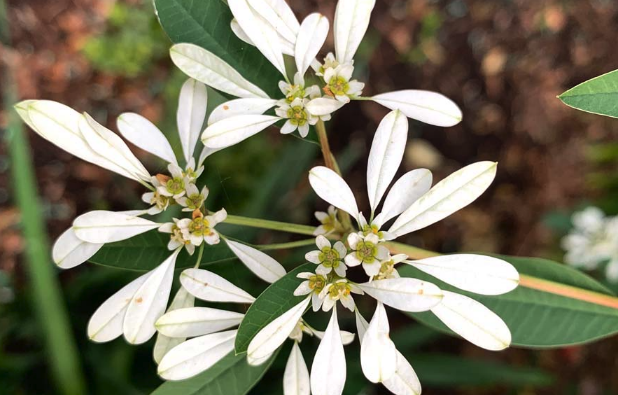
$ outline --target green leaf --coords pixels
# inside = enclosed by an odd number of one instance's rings
[[[135,271],[149,271],[155,268],[171,254],[171,251],[167,249],[167,244],[169,240],[169,235],[160,232],[153,230],[126,240],[107,244],[92,257],[89,261],[93,263],[116,268]],[[205,245],[203,257],[201,261],[202,265],[206,264],[211,264],[235,259],[235,255],[231,252],[225,243],[220,243],[216,245]],[[177,258],[176,269],[181,269],[195,266],[195,258],[190,257],[184,249]]]
[[[569,106],[586,112],[618,118],[618,70],[612,71],[584,82],[568,90],[559,96],[559,99]]]
[[[555,380],[552,376],[539,369],[509,366],[495,361],[486,361],[478,359],[465,358],[460,356],[429,353],[427,354],[413,354],[409,356],[423,386],[431,387],[450,388],[462,386],[473,386],[477,387],[486,386],[531,387],[544,387],[550,385]]]
[[[482,296],[463,291],[448,285],[410,266],[400,267],[399,273],[403,276],[420,278],[434,283],[443,289],[456,292],[470,297],[482,303],[501,317],[512,331],[512,344],[516,346],[539,348],[561,347],[589,342],[618,333],[618,309],[531,288],[522,284],[512,292],[498,296]],[[578,292],[596,292],[598,296],[611,298],[611,292],[602,285],[584,274],[564,265],[538,258],[518,258],[506,256],[496,256],[513,264],[522,276],[534,281],[540,279],[573,287]],[[449,334],[454,334],[430,312],[410,314],[421,322]]]
[[[190,43],[198,45],[217,55],[240,73],[243,77],[259,86],[273,98],[279,93],[277,86],[278,81],[283,77],[256,48],[243,42],[235,36],[230,27],[230,23],[233,17],[229,8],[223,1],[217,0],[155,0],[154,3],[160,23],[167,34],[174,43]]]
[[[162,385],[151,394],[154,395],[243,395],[248,393],[260,380],[271,365],[277,354],[273,355],[268,361],[259,366],[250,366],[247,362],[245,355],[236,355],[232,352],[225,357],[220,361],[207,370],[192,378],[183,381],[167,382]]]
[[[311,263],[307,263],[298,267],[267,288],[256,300],[249,308],[239,328],[235,343],[235,349],[237,354],[241,354],[246,353],[249,344],[255,335],[263,328],[275,319],[300,302],[305,296],[294,296],[293,292],[303,280],[296,277],[300,272],[309,272],[315,269],[315,265]]]

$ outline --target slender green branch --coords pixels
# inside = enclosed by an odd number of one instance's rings
[[[32,296],[32,304],[44,336],[48,365],[58,388],[55,392],[67,395],[78,395],[90,393],[86,389],[85,382],[71,328],[54,265],[50,258],[48,242],[37,192],[34,170],[30,157],[29,147],[19,119],[11,106],[17,101],[17,91],[11,65],[7,63],[2,80],[3,100],[8,121],[5,137],[11,162],[11,175],[13,186],[13,198],[20,211],[22,231],[25,241],[25,261],[28,274],[28,289]],[[0,0],[0,42],[8,48],[10,44],[9,29],[5,1]]]
[[[334,156],[331,151],[328,139],[324,122],[321,120],[319,120],[316,125],[316,129],[322,152],[326,167],[327,167],[341,175],[341,172]]]
[[[201,243],[199,250],[197,259],[194,268],[199,268],[201,264],[201,260],[203,255],[204,247],[205,243]]]
[[[312,236],[315,229],[314,227],[303,225],[293,224],[282,222],[237,216],[232,215],[228,215],[224,223],[228,224],[251,227],[278,231]]]
[[[315,238],[310,239],[302,240],[292,242],[261,245],[257,245],[256,248],[263,251],[273,250],[288,249],[298,248],[315,244]]]

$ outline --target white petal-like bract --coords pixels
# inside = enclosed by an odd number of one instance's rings
[[[250,37],[252,42],[269,61],[280,71],[283,76],[286,76],[285,64],[283,58],[280,41],[277,31],[270,23],[263,19],[256,16],[255,12],[262,12],[268,10],[264,3],[264,0],[228,0],[228,4],[235,18],[244,32]],[[255,9],[249,4],[254,3]]]
[[[390,378],[382,383],[389,391],[396,395],[420,395],[422,390],[420,382],[413,368],[403,355],[397,350],[397,365],[395,374]]]
[[[239,98],[241,99],[236,99],[225,102],[215,108],[211,113],[208,120],[208,126],[209,126],[224,119],[239,115],[260,115],[276,105],[277,101],[273,99],[261,98]]]
[[[207,93],[206,86],[202,83],[190,77],[183,85],[181,89],[177,111],[177,126],[181,144],[186,162],[188,163],[192,157],[206,116],[207,106]]]
[[[403,311],[412,312],[420,312],[429,310],[439,304],[442,299],[442,291],[435,285],[431,283],[412,278],[403,278],[392,278],[380,280],[376,280],[358,285],[362,290],[377,300],[389,306]]]
[[[328,35],[329,25],[328,19],[324,16],[318,13],[313,13],[306,17],[302,23],[296,40],[295,53],[295,59],[297,71],[303,76],[321,49]]]
[[[174,44],[170,49],[170,55],[172,60],[177,67],[190,77],[195,79],[213,88],[236,97],[247,98],[255,97],[268,98],[267,94],[254,84],[248,81],[230,65],[212,53],[196,45],[187,43]]]
[[[383,205],[381,213],[372,221],[380,228],[386,222],[400,214],[408,208],[431,188],[432,180],[432,173],[426,169],[416,169],[405,174],[397,180],[387,195]]]
[[[153,358],[158,365],[164,356],[169,351],[186,340],[186,337],[176,337],[174,338],[166,336],[159,332],[157,336],[155,344],[153,348]],[[186,309],[194,306],[195,298],[182,287],[180,287],[167,311],[168,313],[179,309]]]
[[[378,302],[375,313],[363,338],[361,345],[361,363],[362,371],[369,381],[376,383],[382,382],[389,379],[395,374],[397,363],[397,351],[394,344],[389,336],[390,329],[385,309],[382,303]]]
[[[277,122],[280,118],[275,116],[265,115],[236,115],[222,120],[207,127],[204,131],[201,137],[202,142],[208,147],[213,148],[223,148],[231,146],[244,140],[258,133]]]
[[[311,369],[311,391],[312,395],[341,395],[345,386],[346,376],[346,363],[344,350],[339,331],[339,327],[337,319],[337,310],[335,306],[324,336],[316,352],[313,361]]]
[[[471,164],[452,174],[437,184],[424,195],[417,200],[406,210],[400,215],[391,227],[388,232],[397,236],[401,236],[423,228],[441,220],[468,205],[478,198],[491,184],[496,174],[497,166],[495,162],[484,161]]]
[[[451,255],[445,255],[405,262],[449,284],[466,291],[484,295],[500,295],[511,291],[517,287],[519,282],[519,275],[516,269],[509,263],[503,260],[487,256],[470,254],[455,254]]]
[[[164,160],[169,163],[177,165],[177,159],[169,142],[163,133],[150,121],[141,115],[134,113],[122,113],[117,120],[117,126],[122,136],[136,146]]]
[[[444,127],[454,126],[460,122],[462,118],[462,113],[458,106],[451,100],[443,95],[435,92],[419,90],[403,90],[380,94],[372,97],[372,100],[392,110],[399,110],[408,117],[432,125]]]
[[[376,209],[388,187],[393,179],[402,161],[407,141],[408,127],[408,120],[400,111],[392,111],[383,118],[379,125],[374,137],[368,159],[367,176],[367,184],[369,200],[372,212]]]
[[[79,239],[92,243],[109,243],[127,239],[157,228],[161,225],[151,221],[134,215],[129,215],[119,212],[98,210],[83,214],[76,218],[73,223],[73,230],[75,234]]]
[[[324,166],[318,166],[311,169],[309,176],[309,181],[312,187],[318,196],[327,202],[340,209],[346,212],[357,219],[359,212],[353,192],[345,181],[334,171]]]
[[[286,274],[286,271],[281,264],[271,257],[263,252],[247,245],[226,239],[226,242],[232,251],[253,273],[266,282],[273,283],[278,280]]]
[[[308,297],[275,319],[258,332],[249,344],[247,351],[248,356],[255,359],[260,359],[271,354],[280,347],[292,332],[305,312],[310,302],[310,297]]]
[[[319,97],[309,101],[306,106],[306,108],[312,115],[319,116],[323,116],[328,115],[334,112],[342,107],[346,103],[330,98],[323,97]]]
[[[445,325],[468,341],[480,347],[488,350],[497,351],[507,348],[511,342],[511,334],[509,329],[502,319],[482,304],[466,296],[451,292],[444,291],[444,297],[441,303],[434,307],[432,311]]]
[[[233,330],[198,337],[187,341],[174,348],[165,355],[158,367],[158,374],[163,378],[167,380],[181,380],[192,377],[208,369],[218,362],[234,349],[234,343],[237,331]]]
[[[152,271],[139,277],[128,284],[104,302],[96,311],[91,318],[88,324],[87,332],[90,339],[96,342],[105,342],[113,340],[123,334],[123,323],[127,307],[137,291],[150,276]]]
[[[176,249],[164,262],[151,272],[152,273],[136,292],[128,305],[123,324],[123,331],[125,339],[132,344],[141,344],[149,340],[156,333],[155,323],[164,313],[169,299],[173,278],[176,259],[181,249]]]
[[[294,342],[292,349],[285,368],[283,380],[283,387],[284,395],[310,395],[310,379],[308,369],[297,342]]]
[[[202,269],[185,269],[180,276],[180,282],[185,289],[196,297],[202,300],[216,302],[251,303],[256,299],[240,288],[223,278],[212,272]]]
[[[339,0],[336,9],[334,27],[336,58],[341,63],[350,62],[353,58],[365,34],[369,24],[371,13],[375,4],[375,0]]]
[[[175,338],[196,337],[224,330],[240,324],[244,316],[243,314],[235,312],[205,307],[190,307],[173,310],[167,313],[158,319],[156,323],[156,327],[159,332],[166,336]]]
[[[102,243],[88,243],[78,238],[75,234],[72,228],[69,228],[58,238],[54,244],[52,252],[52,257],[57,266],[63,269],[69,269],[77,266],[85,262],[95,254],[104,244]]]

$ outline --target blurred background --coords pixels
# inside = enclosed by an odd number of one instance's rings
[[[556,96],[574,85],[618,67],[618,2],[610,0],[378,0],[369,30],[356,61],[356,77],[366,83],[365,95],[406,88],[437,90],[454,100],[463,109],[464,122],[447,130],[413,122],[401,173],[423,166],[432,170],[436,181],[474,160],[499,161],[498,176],[490,190],[471,206],[437,224],[407,237],[406,243],[441,252],[478,251],[564,260],[559,240],[571,229],[571,213],[592,204],[611,215],[618,214],[618,121],[573,110],[562,104]],[[86,323],[97,306],[138,274],[88,264],[66,272],[57,271],[51,262],[49,244],[71,225],[74,216],[93,209],[131,209],[139,206],[141,186],[69,155],[26,129],[24,141],[9,123],[7,104],[14,99],[51,99],[89,113],[113,130],[120,112],[138,112],[159,125],[178,147],[175,120],[178,92],[185,77],[174,68],[168,56],[169,41],[159,26],[150,2],[135,0],[3,0],[6,19],[0,23],[3,105],[0,114],[2,141],[0,153],[0,394],[61,394],[54,358],[71,358],[71,348],[58,347],[59,356],[46,343],[50,323],[67,318],[68,325],[58,330],[76,345],[77,370],[67,374],[85,382],[88,394],[149,394],[160,384],[151,355],[153,341],[135,348],[120,339],[103,346],[87,341]],[[618,393],[618,339],[608,339],[584,346],[553,350],[510,349],[500,353],[489,353],[463,341],[438,334],[402,316],[393,315],[393,339],[417,370],[426,394],[568,394],[598,395]],[[268,131],[207,159],[205,180],[210,189],[209,207],[225,207],[230,213],[314,225],[313,211],[327,208],[315,200],[305,177],[310,166],[322,163],[318,145]],[[328,126],[332,148],[341,163],[346,179],[358,193],[361,207],[367,207],[364,180],[366,158],[376,126],[388,110],[370,102],[354,102],[342,109]],[[387,394],[386,389],[369,385],[355,362],[350,362],[347,394]],[[283,351],[264,381],[251,394],[281,394],[281,377],[287,353]],[[292,0],[290,4],[300,18],[317,10],[331,18],[337,2],[331,0]],[[242,239],[261,244],[294,239],[270,231],[241,232]],[[28,233],[25,213],[17,204],[38,194],[41,214],[27,219],[40,232]],[[42,302],[43,290],[57,294],[63,312],[49,311]],[[227,269],[234,282],[252,282],[255,296],[263,287],[244,272]],[[303,251],[274,253],[289,268],[299,264]],[[24,190],[17,182],[27,178],[27,163],[33,164],[36,190]],[[138,151],[140,157],[151,171],[163,170],[163,163]],[[37,281],[47,270],[59,283],[59,291]],[[222,99],[211,90],[209,108]],[[358,348],[348,353],[349,360],[358,359]],[[315,350],[316,342],[302,342],[308,350]],[[590,274],[605,282],[601,270]],[[25,265],[31,259],[40,264]]]

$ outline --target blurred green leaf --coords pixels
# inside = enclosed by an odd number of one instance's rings
[[[238,39],[232,31],[230,25],[232,14],[228,7],[224,2],[217,0],[202,1],[186,0],[154,0],[155,6],[160,23],[167,34],[174,43],[191,43],[201,46],[224,60],[248,80],[258,85],[271,96],[278,94],[277,82],[283,77],[254,46],[249,45]]]
[[[312,271],[316,266],[310,263],[306,263],[298,267],[268,287],[256,300],[249,308],[239,328],[235,343],[235,349],[237,354],[241,354],[246,353],[249,344],[255,335],[263,328],[275,319],[304,299],[307,296],[294,296],[293,292],[303,280],[296,277],[298,273]]]
[[[250,366],[247,362],[246,355],[236,355],[232,352],[225,357],[220,361],[207,370],[196,376],[187,380],[165,383],[152,393],[152,395],[246,395],[252,387],[258,382],[269,368],[276,357],[277,353],[271,357],[268,361],[259,366]]]
[[[487,361],[457,356],[433,353],[429,354],[411,354],[409,359],[418,375],[421,382],[424,386],[447,388],[466,386],[473,386],[477,387],[486,386],[533,387],[544,387],[552,384],[555,378],[539,369],[509,366],[496,361]]]
[[[612,71],[584,82],[568,90],[560,95],[559,99],[569,106],[586,112],[618,118],[618,89],[618,70]]]
[[[436,284],[441,288],[468,296],[482,303],[501,317],[512,331],[512,345],[524,347],[545,348],[561,347],[589,342],[618,333],[618,309],[531,288],[522,283],[518,288],[507,294],[496,296],[484,296],[462,291],[446,284],[410,266],[404,266],[399,271],[401,275],[423,279]],[[528,275],[527,281],[544,280],[571,287],[567,289],[585,295],[616,300],[608,289],[590,277],[570,267],[540,258],[520,258],[497,255],[515,266],[521,275]],[[449,334],[454,334],[430,312],[409,314],[423,323]]]
[[[171,255],[171,251],[166,247],[169,240],[169,235],[153,230],[126,240],[107,244],[92,257],[89,261],[96,264],[128,270],[139,271],[149,271],[155,268],[168,257]],[[235,259],[235,255],[231,252],[225,243],[221,243],[214,245],[205,245],[203,257],[201,261],[202,265],[226,261]],[[181,269],[191,267],[195,265],[194,257],[192,259],[184,249],[177,258],[176,269]]]

